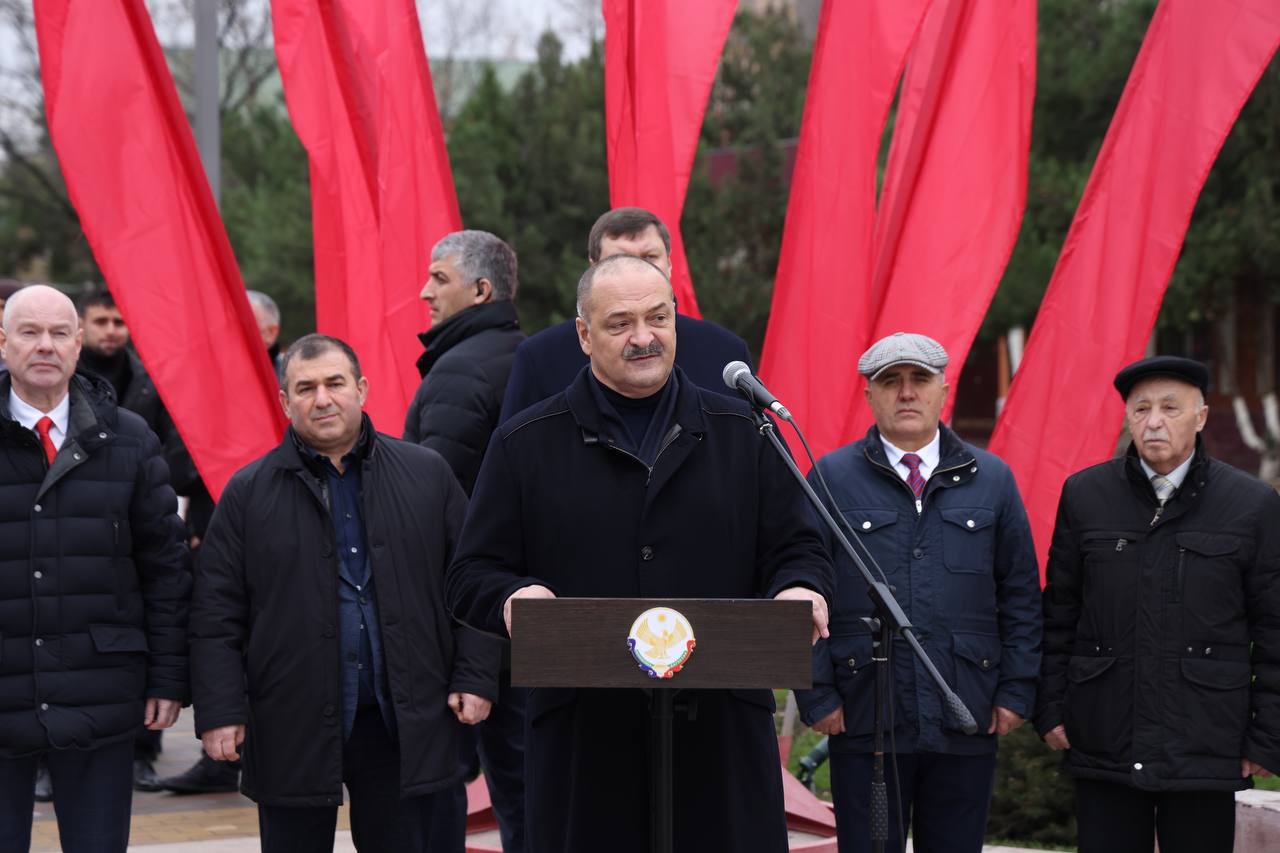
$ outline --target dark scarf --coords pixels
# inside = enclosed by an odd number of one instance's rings
[[[593,372],[589,372],[589,384],[594,400],[600,411],[605,434],[613,445],[637,457],[646,465],[652,467],[661,449],[662,442],[673,420],[678,396],[678,382],[674,370],[662,388],[654,394],[644,398],[629,398],[619,394],[598,381]]]

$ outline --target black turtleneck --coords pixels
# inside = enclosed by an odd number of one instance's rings
[[[677,382],[674,371],[658,392],[643,398],[629,398],[602,384],[588,368],[591,387],[603,419],[604,430],[617,446],[635,455],[648,465],[652,465],[661,449],[660,444],[674,415],[677,393]]]
[[[80,354],[78,363],[80,367],[90,370],[110,382],[116,392],[117,400],[122,400],[132,378],[132,369],[130,364],[128,351],[122,347],[112,356],[105,356],[84,346]]]

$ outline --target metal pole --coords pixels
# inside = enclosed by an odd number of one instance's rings
[[[654,853],[672,853],[674,837],[673,790],[673,742],[674,688],[653,688],[651,695],[651,736],[650,801],[650,850]]]
[[[220,137],[219,92],[220,77],[217,10],[219,0],[195,0],[194,7],[195,41],[195,134],[198,147],[215,203],[220,203]]]

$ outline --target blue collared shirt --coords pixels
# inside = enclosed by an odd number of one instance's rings
[[[395,732],[394,712],[388,689],[374,585],[361,506],[361,460],[358,447],[343,458],[344,472],[339,472],[329,459],[308,448],[308,452],[327,477],[327,500],[334,529],[339,558],[339,646],[342,664],[342,705],[344,738],[350,736],[357,710],[363,707],[378,706],[389,731]]]

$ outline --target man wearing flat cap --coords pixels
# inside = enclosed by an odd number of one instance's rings
[[[906,647],[894,642],[891,684],[895,759],[888,770],[890,851],[901,851],[898,826],[911,828],[917,853],[981,851],[993,780],[998,737],[1018,727],[1033,709],[1040,648],[1039,579],[1028,521],[1011,472],[1001,460],[960,440],[939,418],[949,389],[942,373],[949,359],[943,347],[925,335],[898,333],[878,341],[859,359],[858,370],[868,381],[866,396],[877,421],[864,438],[824,457],[817,464],[833,495],[832,513],[843,517],[881,568],[933,662],[980,724],[977,734],[965,735],[923,668]],[[817,731],[830,736],[832,788],[841,853],[870,850],[869,814],[874,712],[872,638],[861,618],[873,615],[865,585],[849,558],[831,541],[827,543],[837,562],[837,591],[832,603],[830,637],[814,647],[814,688],[797,694],[802,716]]]
[[[1065,482],[1050,550],[1044,594],[1045,646],[1035,727],[1053,749],[1065,750],[1065,766],[1076,782],[1080,853],[1151,851],[1156,838],[1162,853],[1228,853],[1233,847],[1235,806],[1233,792],[1252,786],[1251,777],[1280,769],[1280,495],[1256,479],[1207,455],[1199,434],[1207,419],[1208,372],[1202,364],[1182,358],[1155,357],[1124,367],[1113,383],[1123,398],[1132,443],[1125,455],[1080,471]]]

